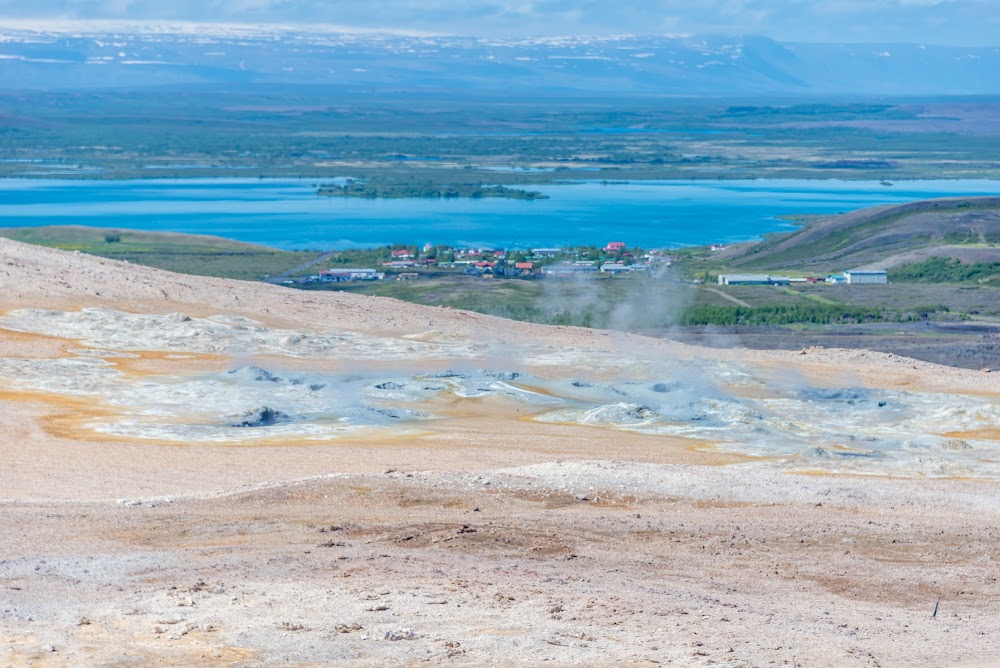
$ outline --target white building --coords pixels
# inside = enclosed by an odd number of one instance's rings
[[[614,274],[629,273],[648,271],[650,267],[646,264],[638,264],[628,265],[616,263],[605,263],[600,266],[600,273]],[[578,265],[580,263],[574,263]]]
[[[374,269],[368,268],[346,268],[342,269],[331,269],[320,273],[320,280],[326,282],[360,281],[383,280],[386,275],[382,272],[378,272]]]
[[[771,285],[771,276],[764,274],[730,274],[728,275],[718,275],[718,283],[721,285]]]
[[[851,285],[864,284],[884,284],[888,283],[886,270],[871,270],[856,269],[843,272],[847,283]]]

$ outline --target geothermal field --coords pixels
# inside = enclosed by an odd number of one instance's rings
[[[987,666],[1000,664],[1000,374],[947,368],[881,353],[820,349],[786,352],[710,349],[604,331],[534,325],[378,298],[186,276],[0,240],[0,666],[368,666],[372,665]]]

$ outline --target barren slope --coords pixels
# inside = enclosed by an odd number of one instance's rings
[[[274,286],[190,277],[0,239],[0,530],[0,665],[104,666],[433,665],[975,666],[1000,662],[1000,644],[991,631],[1000,612],[997,572],[1000,376],[946,368],[864,351],[807,350],[801,354],[703,349],[633,336],[541,326],[342,293],[305,293]]]

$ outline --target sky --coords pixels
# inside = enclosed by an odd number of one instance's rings
[[[338,26],[378,30],[401,30],[491,37],[682,33],[768,36],[782,41],[950,44],[968,46],[1000,46],[1000,4],[993,0],[289,0],[0,0],[0,19],[25,19],[51,21],[78,20],[176,21],[227,23],[331,24]]]

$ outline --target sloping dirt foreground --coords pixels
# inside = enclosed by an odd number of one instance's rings
[[[997,375],[959,371],[863,351],[808,350],[803,354],[705,349],[585,330],[541,327],[351,295],[314,295],[268,286],[189,277],[0,241],[0,666],[651,665],[706,666],[987,666],[1000,664],[1000,616]],[[245,411],[263,401],[270,413]]]

